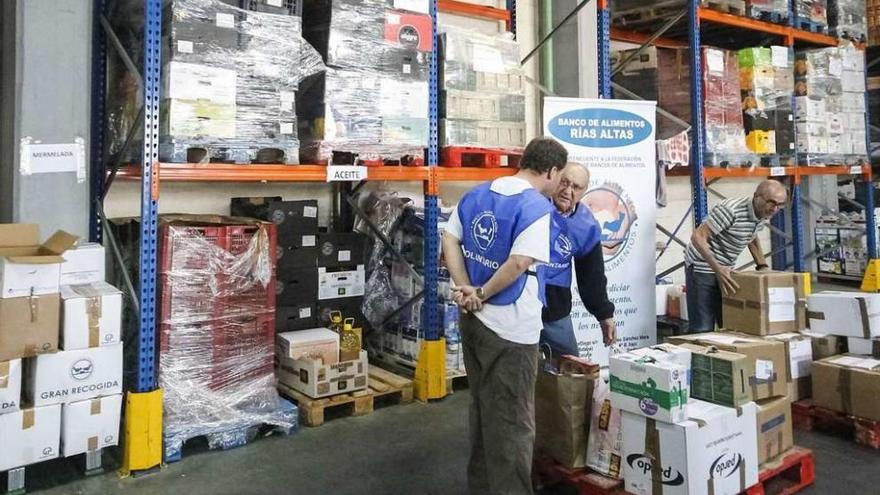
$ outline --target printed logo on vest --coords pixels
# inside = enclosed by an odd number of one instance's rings
[[[569,258],[572,256],[573,244],[571,240],[564,234],[560,234],[556,239],[554,243],[554,250],[564,258]]]
[[[472,234],[476,244],[483,251],[488,251],[495,242],[498,228],[496,219],[492,211],[484,211],[476,216],[472,223]]]

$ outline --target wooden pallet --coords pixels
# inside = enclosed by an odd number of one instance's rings
[[[461,147],[444,147],[441,151],[441,164],[446,167],[470,167],[487,168],[518,167],[523,153],[519,150],[491,148]]]
[[[372,393],[369,389],[352,392],[319,399],[313,399],[281,383],[277,383],[279,392],[295,401],[300,411],[300,417],[302,424],[311,427],[321,426],[325,420],[325,412],[330,410],[343,416],[361,416],[374,412],[374,398]]]
[[[834,411],[813,405],[812,401],[808,399],[792,403],[792,410],[793,426],[797,429],[807,431],[817,430],[853,438],[857,444],[876,449],[880,449],[880,421],[859,418],[845,413]]]
[[[778,457],[762,465],[759,475],[759,483],[746,490],[743,495],[789,495],[794,494],[813,484],[815,480],[815,463],[812,451],[799,447],[793,447],[792,449]]]
[[[747,8],[749,17],[766,22],[783,25],[788,25],[789,18],[787,14],[783,14],[779,12],[767,11],[761,9],[761,7],[749,4]]]
[[[411,380],[372,365],[369,369],[369,386],[375,399],[383,398],[395,400],[399,404],[405,404],[413,401],[413,384]]]
[[[295,164],[299,163],[299,148],[290,143],[282,142],[276,143],[250,144],[215,142],[203,142],[199,141],[189,142],[182,140],[169,142],[160,142],[159,149],[160,159],[172,163],[212,163],[255,164],[278,163]]]
[[[626,495],[622,480],[615,480],[594,472],[588,468],[572,469],[562,465],[553,459],[545,455],[535,454],[533,461],[533,482],[540,488],[562,484],[575,488],[578,495]]]
[[[702,2],[703,6],[710,8],[710,9],[739,16],[744,16],[746,12],[746,5],[745,0],[711,0]]]

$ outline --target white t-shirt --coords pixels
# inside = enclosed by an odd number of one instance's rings
[[[538,344],[543,324],[541,316],[543,306],[539,298],[537,277],[529,275],[522,293],[515,303],[507,305],[484,304],[481,310],[474,314],[489,328],[496,332],[502,339],[521,344]],[[550,215],[548,214],[539,219],[517,236],[509,254],[527,256],[537,260],[529,270],[535,271],[538,265],[549,262],[550,252]],[[494,180],[490,187],[491,191],[507,196],[518,194],[532,186],[526,180],[516,177],[505,177]],[[456,206],[444,231],[461,241],[463,230]]]

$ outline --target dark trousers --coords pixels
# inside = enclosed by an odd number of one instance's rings
[[[464,357],[471,397],[469,420],[471,451],[468,469],[468,486],[471,494],[514,495],[533,493],[531,480],[532,456],[535,435],[534,412],[534,391],[538,362],[538,346],[517,344],[502,339],[472,314],[463,312],[460,324]]]
[[[721,290],[717,279],[714,273],[706,273],[696,272],[692,266],[686,266],[686,293],[689,333],[712,332],[715,328],[716,322],[718,327],[722,329],[721,296]]]

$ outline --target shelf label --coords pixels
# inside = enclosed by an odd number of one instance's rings
[[[365,180],[368,178],[368,168],[363,166],[341,166],[331,165],[327,167],[327,182],[353,182]]]
[[[74,172],[78,183],[85,182],[86,176],[85,142],[82,138],[76,137],[73,143],[51,144],[44,144],[29,137],[25,137],[20,140],[20,155],[19,172],[24,175],[70,172]]]
[[[772,167],[770,170],[770,176],[784,176],[786,175],[786,171],[785,167]]]
[[[862,174],[863,172],[862,166],[858,165],[855,165],[850,167],[850,174],[856,175],[857,174]]]

